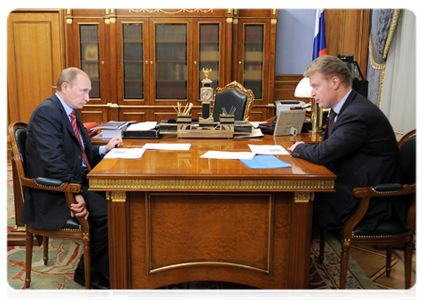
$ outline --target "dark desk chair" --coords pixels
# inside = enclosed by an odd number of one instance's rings
[[[27,124],[20,122],[16,122],[9,125],[9,132],[13,154],[13,158],[16,168],[18,182],[14,182],[14,185],[19,185],[22,199],[24,199],[25,191],[25,187],[65,193],[67,202],[69,206],[75,202],[74,193],[78,193],[81,189],[81,185],[64,182],[55,179],[41,178],[30,179],[25,177],[25,150],[26,132]],[[82,239],[84,246],[84,258],[85,278],[86,288],[89,289],[91,285],[90,266],[90,242],[89,225],[88,221],[83,218],[70,218],[61,230],[47,230],[26,226],[26,278],[25,282],[28,289],[30,287],[31,279],[32,254],[34,235],[43,237],[44,249],[44,263],[46,266],[48,259],[48,237]]]
[[[251,89],[245,89],[242,85],[235,81],[234,81],[222,88],[218,87],[215,91],[214,99],[213,118],[215,122],[219,122],[219,115],[222,114],[222,108],[225,108],[228,113],[234,105],[236,109],[234,115],[236,121],[248,121],[249,119],[250,113],[254,99],[254,95]]]
[[[353,190],[355,197],[361,198],[359,206],[356,211],[343,227],[341,234],[341,243],[342,247],[341,262],[341,267],[340,288],[345,290],[349,255],[349,250],[352,245],[373,246],[387,249],[386,264],[386,273],[389,278],[391,267],[391,257],[393,247],[399,247],[404,248],[405,270],[405,289],[411,288],[412,258],[412,253],[415,246],[414,240],[415,230],[416,208],[415,198],[416,188],[416,130],[413,130],[408,133],[399,141],[400,161],[400,167],[402,183],[383,184],[373,187],[360,187]],[[365,215],[371,200],[376,202],[378,197],[384,197],[391,196],[395,197],[404,195],[410,195],[411,200],[411,204],[409,208],[405,228],[400,220],[392,220],[381,222],[376,230],[372,232],[356,229],[357,225]],[[320,245],[320,263],[323,263],[325,232],[323,229],[321,236]],[[398,201],[405,201],[400,197],[398,197]]]

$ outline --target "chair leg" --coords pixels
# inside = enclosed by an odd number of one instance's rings
[[[89,240],[84,240],[84,263],[85,277],[86,289],[90,289],[91,287],[91,256],[90,249]]]
[[[33,234],[29,232],[27,232],[26,239],[26,275],[25,284],[26,288],[30,288],[31,278],[32,258],[33,244]]]
[[[407,289],[411,288],[411,283],[412,263],[412,258],[413,244],[411,243],[407,243],[405,246],[404,250],[405,270],[405,288]]]
[[[324,260],[324,252],[326,237],[326,230],[324,229],[323,228],[320,232],[320,248],[319,259],[319,263],[322,264]]]
[[[392,246],[387,246],[386,251],[386,275],[389,279],[391,271],[392,253]]]
[[[349,255],[350,241],[344,240],[342,242],[341,265],[340,284],[340,289],[345,289],[346,285],[346,281],[348,266],[349,259]]]
[[[48,246],[49,240],[48,236],[43,236],[43,255],[44,265],[47,265],[48,261]]]

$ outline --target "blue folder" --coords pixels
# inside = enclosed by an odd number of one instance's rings
[[[291,167],[291,165],[282,161],[274,156],[272,155],[255,155],[253,159],[249,160],[245,159],[240,159],[240,161],[250,168],[253,169],[265,169],[282,168],[286,168]]]

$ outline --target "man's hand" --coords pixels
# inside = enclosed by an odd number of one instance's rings
[[[106,152],[108,152],[114,148],[117,147],[121,146],[123,144],[122,139],[120,136],[115,136],[117,137],[112,138],[106,146],[105,148]]]
[[[298,144],[302,144],[305,142],[300,141],[298,142],[297,142],[287,149],[289,151],[292,153]]]
[[[80,217],[84,217],[87,221],[88,219],[89,213],[86,207],[86,203],[82,195],[78,194],[76,195],[75,196],[75,201],[78,203],[75,203],[71,204],[71,217],[75,217],[73,216]]]

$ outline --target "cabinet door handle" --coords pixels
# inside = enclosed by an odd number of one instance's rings
[[[150,64],[153,64],[153,61],[150,61]]]
[[[148,61],[146,59],[145,63],[148,64]]]

